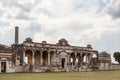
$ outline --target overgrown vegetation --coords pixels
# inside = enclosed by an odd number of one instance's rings
[[[114,56],[115,60],[116,61],[120,64],[120,52],[114,52],[113,58]]]

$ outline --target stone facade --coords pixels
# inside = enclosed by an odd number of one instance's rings
[[[110,55],[108,53],[104,52],[103,52],[99,54],[97,50],[94,50],[90,44],[89,43],[86,47],[76,46],[71,46],[66,39],[63,38],[59,40],[56,44],[51,44],[46,42],[48,41],[37,42],[33,42],[31,38],[26,38],[26,39],[23,43],[19,44],[19,36],[18,29],[20,28],[16,27],[15,28],[15,43],[11,45],[11,47],[6,46],[4,45],[0,46],[0,72],[2,71],[1,68],[2,68],[1,65],[6,65],[4,73],[5,72],[37,72],[54,71],[85,71],[109,69],[111,61]],[[9,55],[9,57],[6,56]],[[3,56],[4,54],[4,58]]]
[[[5,45],[0,44],[0,72],[8,72],[6,73],[10,72],[14,72],[14,65],[13,67],[12,62],[11,58],[12,56],[10,47],[9,47]]]
[[[99,53],[98,61],[99,59],[98,63],[99,61],[99,69],[102,70],[110,70],[111,66],[111,58],[110,54],[106,53],[108,52],[102,51],[104,52]]]
[[[32,69],[35,67],[40,69],[36,71],[49,70],[58,70],[64,71],[71,70],[76,71],[74,70],[79,70],[79,68],[84,69],[82,70],[88,69],[92,69],[93,62],[93,55],[96,55],[96,59],[97,59],[98,53],[98,51],[92,49],[91,45],[87,45],[87,47],[71,46],[69,45],[67,40],[63,38],[64,39],[59,40],[57,44],[50,44],[45,41],[43,41],[40,43],[33,42],[31,38],[27,38],[23,43],[18,45],[14,44],[13,43],[12,48],[13,55],[12,57],[14,65],[27,66],[28,68],[26,69],[30,69],[30,66],[32,66]],[[96,62],[96,68],[98,68],[98,62]]]
[[[111,64],[111,69],[114,70],[120,70],[120,64]]]

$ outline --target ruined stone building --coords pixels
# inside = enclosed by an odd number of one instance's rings
[[[99,69],[102,70],[109,70],[111,65],[111,58],[110,54],[106,53],[108,52],[102,51],[104,52],[99,53],[98,62],[99,60]]]
[[[14,72],[14,69],[12,65],[12,60],[11,55],[12,57],[11,48],[5,45],[1,44],[0,45],[0,72]]]
[[[26,38],[26,39],[23,43],[19,44],[19,28],[17,27],[15,27],[15,43],[9,48],[11,53],[10,63],[12,60],[12,65],[14,65],[14,72],[36,72],[53,71],[86,71],[95,69],[99,69],[99,64],[100,66],[99,60],[99,55],[98,51],[93,49],[91,45],[89,43],[86,47],[76,46],[71,46],[67,40],[63,38],[64,39],[60,39],[57,43],[53,44],[47,43],[47,41],[37,42],[33,42],[31,38]]]

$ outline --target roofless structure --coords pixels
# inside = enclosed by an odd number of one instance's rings
[[[25,66],[26,64],[26,70],[29,71],[32,66],[32,71],[41,71],[50,69],[51,70],[60,70],[69,71],[74,70],[90,69],[94,66],[96,66],[96,68],[98,68],[97,65],[98,66],[97,62],[94,62],[93,59],[93,57],[96,61],[98,61],[98,51],[94,50],[93,50],[92,46],[88,44],[86,47],[74,46],[69,45],[69,42],[65,39],[64,38],[59,40],[56,44],[52,44],[45,42],[47,41],[37,42],[33,42],[31,38],[26,38],[26,39],[23,43],[19,44],[18,41],[19,41],[18,38],[19,38],[18,27],[15,27],[15,44],[12,45],[12,63],[13,61],[14,65],[21,66]],[[92,56],[95,55],[97,56],[95,58]],[[38,69],[33,69],[36,68]]]
[[[14,44],[10,45],[12,46],[10,47],[0,44],[0,72],[37,72],[54,71],[84,71],[99,70],[110,69],[111,62],[110,55],[108,54],[98,54],[98,51],[93,49],[91,45],[89,43],[88,45],[84,47],[78,46],[74,46],[70,45],[68,41],[64,38],[60,39],[57,43],[53,44],[47,43],[47,41],[38,42],[34,42],[31,38],[26,38],[26,40],[21,43],[19,43],[19,27],[15,27],[15,40]]]

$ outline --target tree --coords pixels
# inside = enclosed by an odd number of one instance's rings
[[[113,58],[114,56],[115,60],[116,61],[120,64],[120,52],[114,52]]]

